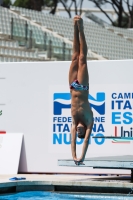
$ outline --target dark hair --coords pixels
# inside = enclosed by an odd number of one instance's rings
[[[78,138],[82,138],[80,139],[85,138],[86,130],[86,129],[85,127],[83,132],[83,130],[79,133],[78,131]]]

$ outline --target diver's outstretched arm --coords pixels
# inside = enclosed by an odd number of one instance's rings
[[[72,125],[71,132],[71,149],[73,160],[76,160],[77,159],[76,150],[76,132],[75,125]]]

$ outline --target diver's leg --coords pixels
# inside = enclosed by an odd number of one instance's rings
[[[80,40],[80,50],[79,61],[78,76],[78,80],[80,84],[84,85],[88,85],[89,79],[88,71],[87,66],[87,45],[85,37],[83,25],[83,21],[82,18],[80,18],[77,23],[78,25],[79,33],[80,37],[79,42]]]
[[[73,51],[72,60],[69,71],[69,84],[70,84],[76,79],[77,79],[78,68],[79,54],[80,50],[79,41],[79,32],[77,24],[78,16],[75,16],[74,19],[74,32],[73,47]]]

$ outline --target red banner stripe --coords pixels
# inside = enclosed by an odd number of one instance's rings
[[[0,131],[0,134],[6,134],[6,131]]]

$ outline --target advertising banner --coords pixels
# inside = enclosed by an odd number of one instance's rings
[[[72,158],[71,153],[71,148],[70,144],[71,138],[71,133],[70,133],[72,121],[71,114],[71,98],[68,81],[68,75],[70,62],[47,62],[43,63],[14,63],[0,64],[0,117],[0,131],[11,132],[22,132],[24,136],[20,161],[19,172],[26,172],[63,173],[120,173],[128,174],[131,172],[127,170],[101,169],[95,169],[84,167],[62,167],[57,164],[58,159],[68,159]],[[126,60],[124,61],[88,61],[89,81],[89,92],[88,97],[94,116],[94,123],[89,142],[88,152],[87,150],[86,158],[93,157],[105,156],[132,155],[133,141],[125,139],[128,137],[133,137],[133,86],[132,72],[133,60]],[[78,157],[80,156],[82,149],[83,139],[76,138],[76,147]],[[117,139],[93,138],[93,136],[115,136],[126,137],[123,140]]]

